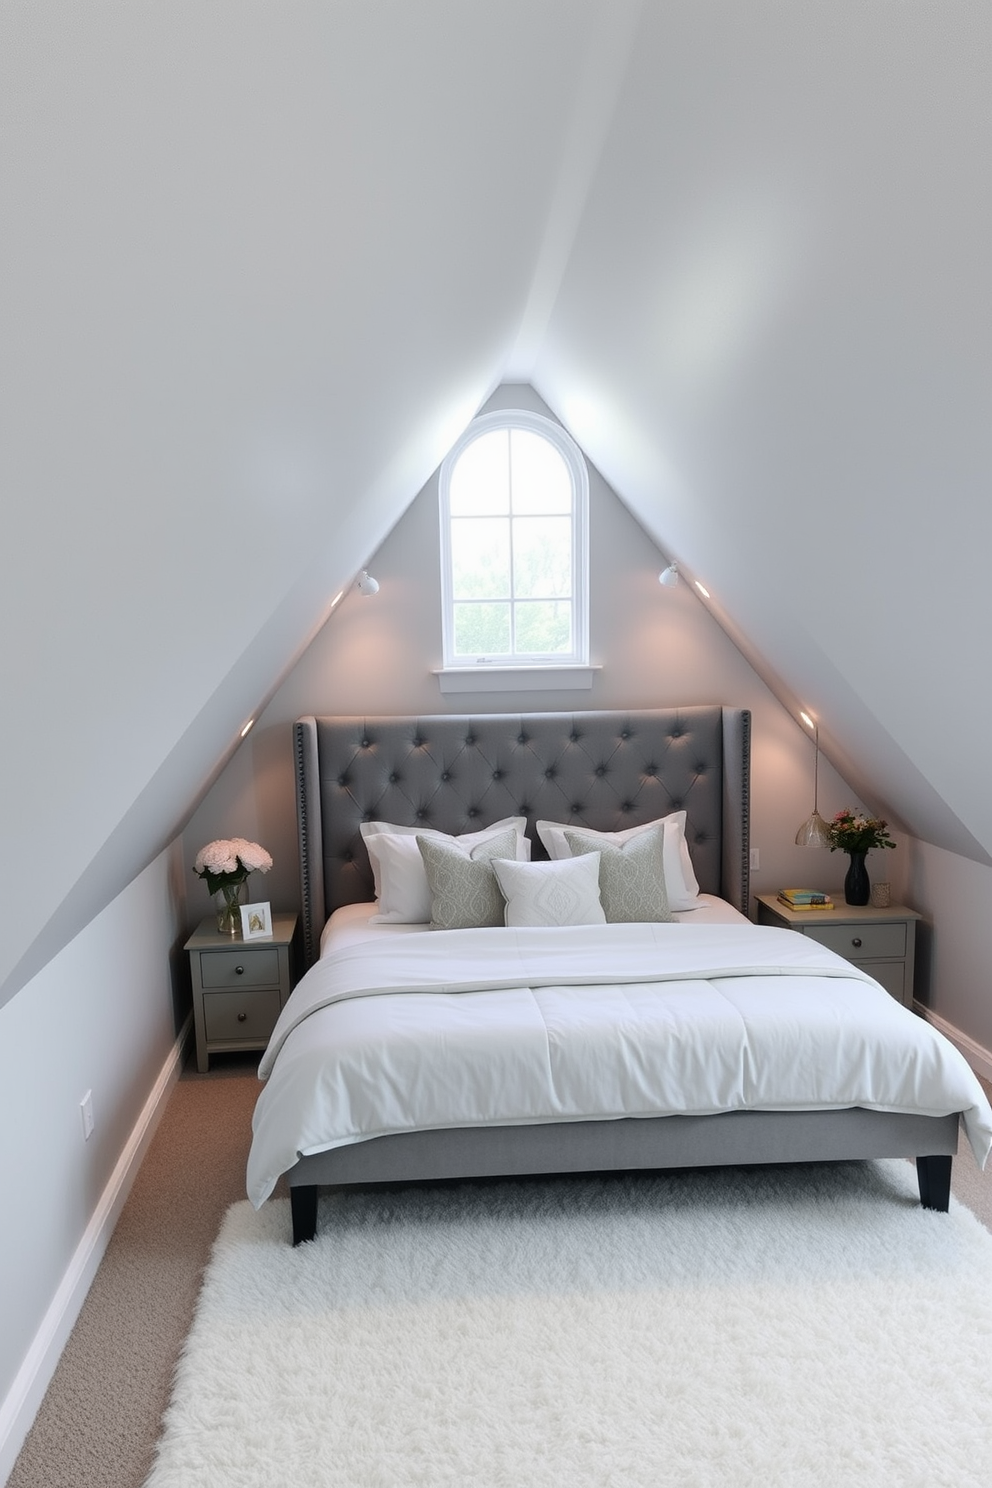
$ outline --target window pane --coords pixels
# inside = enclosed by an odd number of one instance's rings
[[[528,517],[513,519],[514,596],[524,598],[571,597],[571,519],[566,517]]]
[[[508,602],[471,604],[457,603],[453,606],[455,652],[459,655],[478,657],[493,655],[506,656],[510,650],[510,606]]]
[[[510,430],[498,429],[482,435],[468,445],[457,461],[451,475],[449,498],[452,515],[484,515],[509,513],[509,446]]]
[[[544,437],[528,431],[516,429],[511,431],[512,504],[515,513],[570,513],[572,506],[572,479],[564,458]]]
[[[567,653],[571,651],[571,607],[569,603],[551,601],[522,603],[514,605],[515,632],[515,649],[518,654],[554,653]]]
[[[498,518],[458,518],[451,521],[452,594],[455,600],[472,600],[494,598],[508,598],[511,592],[510,577],[509,522]]]

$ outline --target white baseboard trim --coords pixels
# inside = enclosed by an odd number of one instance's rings
[[[0,1405],[0,1484],[6,1484],[28,1432],[34,1420],[108,1244],[139,1167],[163,1113],[169,1095],[181,1072],[185,1047],[192,1030],[191,1012],[167,1057],[117,1163],[5,1400]]]
[[[960,1051],[974,1071],[987,1080],[992,1080],[992,1052],[952,1025],[921,1003],[915,1002],[913,1008],[950,1041]]]

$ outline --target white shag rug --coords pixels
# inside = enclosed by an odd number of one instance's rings
[[[322,1197],[317,1242],[291,1249],[288,1201],[235,1205],[225,1218],[179,1367],[149,1488],[602,1488],[976,1488],[992,1483],[992,1236],[954,1199],[948,1216],[920,1209],[913,1166],[885,1163],[480,1184]]]

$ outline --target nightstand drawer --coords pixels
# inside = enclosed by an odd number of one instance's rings
[[[806,936],[829,948],[847,959],[859,961],[876,957],[889,959],[905,957],[907,950],[907,933],[905,922],[835,926],[821,925],[803,927]]]
[[[278,988],[266,990],[205,993],[203,999],[203,1014],[207,1038],[212,1041],[235,1040],[268,1040],[280,1012],[280,998]]]
[[[279,957],[276,948],[252,949],[247,953],[243,950],[200,952],[200,974],[203,987],[238,989],[253,986],[278,986],[280,980]]]

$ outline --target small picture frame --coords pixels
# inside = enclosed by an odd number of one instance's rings
[[[240,906],[240,910],[242,929],[242,939],[247,940],[269,937],[273,934],[270,903],[265,901],[258,903],[250,903]]]

